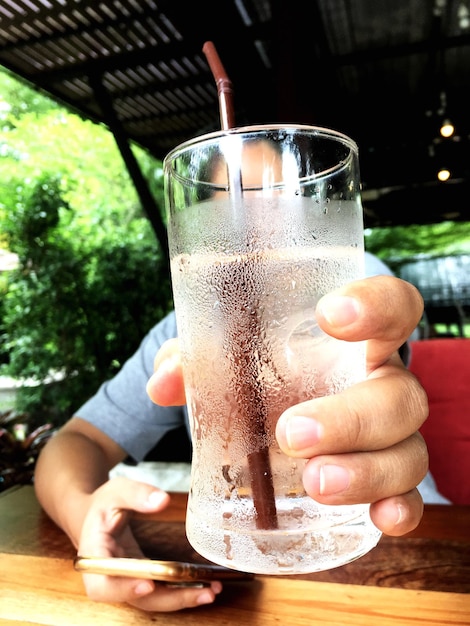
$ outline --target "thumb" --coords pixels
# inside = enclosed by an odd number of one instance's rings
[[[182,369],[179,347],[177,339],[170,339],[163,343],[154,360],[154,373],[148,381],[146,390],[151,400],[157,404],[164,406],[180,406],[186,403]]]
[[[115,477],[108,481],[95,491],[92,507],[104,511],[136,511],[144,513],[155,512],[162,510],[168,505],[170,498],[169,494],[162,490],[150,484],[133,480],[126,477]]]

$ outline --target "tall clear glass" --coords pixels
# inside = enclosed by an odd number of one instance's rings
[[[319,504],[305,493],[301,476],[306,460],[291,459],[280,451],[275,438],[275,425],[284,409],[305,400],[336,393],[365,377],[364,343],[349,343],[328,337],[317,325],[314,309],[321,296],[364,274],[363,224],[357,145],[348,137],[332,130],[305,126],[277,125],[240,128],[199,137],[177,147],[166,157],[164,165],[173,292],[192,435],[193,459],[187,518],[187,537],[199,554],[221,565],[261,574],[291,574],[329,569],[358,558],[375,546],[381,534],[369,518],[369,505],[328,506]]]

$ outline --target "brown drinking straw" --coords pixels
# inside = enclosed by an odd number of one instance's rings
[[[235,127],[233,100],[233,90],[232,83],[227,74],[214,45],[212,41],[207,41],[204,45],[202,49],[207,59],[210,68],[216,82],[218,92],[221,129],[225,130]]]
[[[265,441],[266,406],[259,391],[253,388],[253,382],[241,383],[254,375],[254,357],[250,354],[249,347],[253,337],[260,337],[258,320],[256,315],[249,318],[246,328],[242,329],[237,334],[240,338],[238,354],[234,355],[234,361],[239,373],[240,388],[241,396],[246,400],[238,402],[252,433],[255,443]],[[254,507],[256,512],[256,525],[258,529],[276,529],[278,525],[273,482],[269,454],[269,448],[263,444],[259,449],[248,455],[248,462]],[[204,44],[203,50],[216,83],[218,92],[221,123],[223,131],[235,127],[232,83],[227,74],[213,43],[209,41]],[[238,194],[231,183],[230,188],[231,195]],[[241,190],[241,177],[238,171],[238,185]],[[233,172],[229,172],[229,179],[234,180]]]

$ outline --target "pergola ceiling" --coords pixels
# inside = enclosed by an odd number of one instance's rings
[[[351,135],[359,144],[364,193],[366,226],[437,222],[450,219],[470,221],[469,181],[470,175],[470,0],[47,0],[0,0],[0,64],[90,118],[105,123],[112,130],[129,165],[128,141],[136,142],[160,159],[179,142],[219,126],[216,86],[201,48],[206,40],[213,40],[235,88],[236,124],[277,122],[310,123],[333,127]],[[447,115],[457,128],[454,138],[439,139],[440,120]],[[436,182],[436,171],[445,164],[453,174],[446,184]],[[130,171],[139,186],[139,173]],[[145,204],[145,193],[140,183],[140,194]]]

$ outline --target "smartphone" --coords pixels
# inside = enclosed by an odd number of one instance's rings
[[[255,579],[253,574],[214,565],[174,561],[165,561],[145,559],[125,558],[110,558],[77,556],[74,560],[74,569],[83,573],[97,574],[151,579],[160,582],[166,583],[171,586],[196,586],[201,587],[209,585],[211,580],[232,581],[246,581]]]

